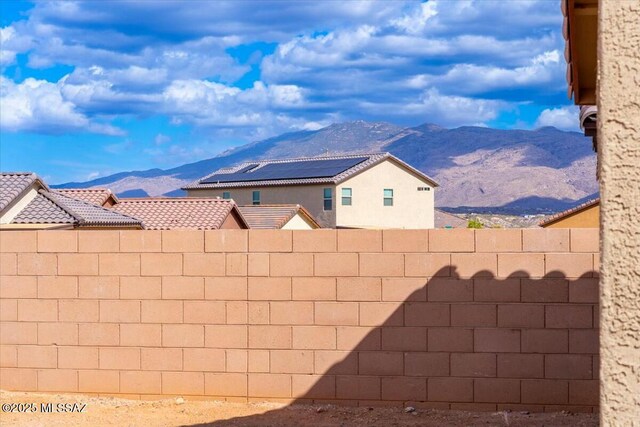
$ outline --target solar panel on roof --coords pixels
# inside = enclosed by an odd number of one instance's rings
[[[368,159],[368,157],[354,157],[356,158],[307,160],[278,163],[269,163],[261,167],[256,167],[256,165],[251,165],[244,168],[237,172],[224,174],[215,174],[200,182],[203,183],[221,183],[245,181],[263,181],[287,179],[322,178],[333,177]]]

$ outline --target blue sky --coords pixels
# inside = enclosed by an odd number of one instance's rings
[[[335,122],[363,119],[411,126],[429,122],[448,127],[468,125],[529,129],[549,125],[575,131],[577,111],[566,97],[565,66],[561,31],[562,17],[558,0],[373,1],[117,1],[34,2],[0,1],[0,58],[0,169],[35,171],[52,183],[90,179],[124,170],[166,168],[211,157],[230,147],[286,132],[319,128]]]

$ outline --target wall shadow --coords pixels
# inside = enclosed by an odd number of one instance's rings
[[[318,405],[344,403],[348,406],[389,406],[390,401],[419,408],[471,410],[501,410],[500,402],[515,409],[539,408],[541,413],[545,405],[557,405],[558,411],[599,405],[592,397],[580,404],[567,400],[540,402],[523,401],[519,386],[517,395],[511,395],[508,389],[496,390],[495,397],[484,399],[474,395],[479,392],[474,380],[543,380],[549,378],[545,373],[539,377],[523,368],[521,375],[492,372],[491,364],[486,372],[468,370],[467,376],[459,373],[465,371],[463,355],[495,355],[496,359],[502,354],[546,354],[543,349],[524,348],[522,332],[528,330],[568,331],[597,329],[598,273],[593,271],[576,278],[567,278],[562,271],[552,271],[542,277],[531,278],[526,271],[517,271],[505,278],[496,278],[491,271],[482,270],[467,278],[460,278],[454,265],[440,270],[407,296],[380,325],[374,327],[339,361],[329,366],[317,379],[302,395],[297,396],[285,407],[260,414],[193,425],[200,426],[254,425],[259,426],[282,425],[283,420],[290,420],[290,425],[296,425],[296,414],[288,409],[292,405],[315,405],[308,410],[314,412]],[[567,309],[547,309],[548,306],[559,307],[585,306],[592,309],[591,328],[586,323],[585,314]],[[504,331],[519,331],[517,350],[513,341],[499,336]],[[599,347],[582,343],[585,347],[577,352],[597,357]],[[554,369],[567,370],[566,382],[571,376],[572,367],[561,365]],[[594,360],[592,376],[588,380],[597,380],[597,366]],[[489,382],[480,388],[484,394],[491,394]],[[569,354],[570,349],[547,351],[554,354]],[[337,418],[334,425],[350,425],[349,421]],[[541,308],[543,319],[541,324],[539,318]],[[461,378],[465,384],[455,384]],[[552,378],[563,377],[561,373]]]

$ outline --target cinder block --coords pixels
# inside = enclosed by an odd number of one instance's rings
[[[473,329],[459,328],[429,328],[427,333],[428,341],[428,352],[473,352]]]
[[[381,278],[353,277],[355,278],[337,278],[337,300],[342,301],[380,301],[381,297]]]
[[[358,325],[358,303],[348,302],[315,302],[315,325]]]
[[[383,252],[399,252],[403,253],[410,252],[427,252],[428,248],[428,232],[425,230],[383,230]]]
[[[161,252],[162,248],[162,239],[161,231],[153,230],[124,230],[119,232],[120,234],[120,252],[132,252],[136,253],[149,252]]]
[[[37,282],[36,277],[28,276],[2,276],[2,280],[0,282],[0,296],[3,298],[37,298]]]
[[[251,325],[248,327],[249,337],[249,348],[266,349],[290,349],[292,345],[291,327],[287,326]]]
[[[80,275],[98,275],[98,254],[66,254],[62,253],[57,255],[58,263],[58,274],[61,275],[73,276]]]
[[[382,349],[392,351],[427,351],[427,334],[426,327],[389,327],[383,326],[381,327],[382,341]]]
[[[177,301],[167,300],[163,301],[153,300],[146,301],[142,300],[140,309],[141,315],[140,321],[144,323],[182,323],[183,319],[183,301]]]
[[[17,254],[13,253],[0,253],[0,274],[5,275],[18,275],[18,259]]]
[[[492,328],[482,329],[479,328],[474,330],[474,352],[520,352],[520,330],[516,329],[490,329]]]
[[[326,377],[315,375],[292,375],[292,397],[322,399],[334,399],[336,394],[335,389],[335,377],[331,376]]]
[[[524,379],[543,378],[544,374],[544,365],[543,360],[544,356],[541,354],[518,354],[505,353],[497,355],[497,376],[507,378],[520,378]]]
[[[58,276],[38,276],[37,280],[38,286],[38,298],[49,299],[74,298],[78,297],[78,277]]]
[[[227,252],[248,252],[248,230],[227,230],[221,229],[219,230],[208,230],[204,232],[205,246],[205,252],[216,252],[220,253]]]
[[[314,277],[294,277],[292,280],[292,300],[315,301],[329,301],[336,300],[336,278]]]
[[[494,279],[476,278],[473,280],[474,292],[474,301],[481,302],[520,302],[520,279]]]
[[[100,275],[107,276],[139,276],[141,272],[141,262],[139,254],[127,253],[101,253],[99,256],[99,267]]]
[[[565,252],[569,250],[569,229],[553,228],[527,228],[522,230],[523,238],[523,250],[526,252],[539,252],[543,253],[554,252]]]
[[[338,399],[362,399],[381,400],[381,380],[379,377],[371,376],[361,376],[363,375],[353,376],[342,375],[340,376],[336,376],[336,395]]]
[[[17,300],[15,299],[0,299],[0,321],[17,321],[18,317]]]
[[[247,324],[248,320],[248,303],[244,301],[230,301],[226,303],[226,324]]]
[[[461,304],[451,304],[451,326],[490,327],[496,326],[497,312],[495,304]],[[544,320],[544,314],[540,317]]]
[[[98,301],[92,300],[62,300],[58,302],[58,319],[63,322],[97,322],[100,318]]]
[[[591,305],[548,305],[545,307],[546,315],[546,328],[593,328],[593,314]]]
[[[543,277],[545,273],[545,254],[539,253],[500,253],[498,256],[498,277],[504,278],[511,277]]]
[[[524,304],[498,304],[498,327],[515,328],[544,328],[545,324],[545,310],[544,305]]]
[[[520,402],[520,380],[513,379],[478,378],[474,380],[474,402],[515,403]]]
[[[120,392],[123,393],[158,394],[162,394],[162,387],[161,372],[122,371],[120,374]]]
[[[247,261],[248,265],[247,267],[249,276],[265,277],[270,275],[269,266],[269,254],[265,253],[249,253],[247,256]]]
[[[599,279],[595,278],[584,278],[582,279],[573,280],[569,282],[569,301],[573,303],[599,303]]]
[[[0,371],[0,387],[4,390],[27,391],[37,391],[37,369],[31,369],[7,368],[2,368]]]
[[[427,300],[437,302],[452,302],[473,301],[473,281],[469,279],[439,278],[435,278],[430,279],[427,285]]]
[[[37,251],[37,231],[17,231],[3,230],[2,235],[2,239],[0,239],[0,252],[4,253],[33,252]]]
[[[357,353],[345,351],[314,351],[314,373],[327,376],[340,374],[355,375],[358,373],[358,358]]]
[[[86,323],[81,323],[79,326],[79,344],[82,346],[115,346],[119,345],[119,324]]]
[[[38,370],[37,379],[38,377],[38,391],[49,392],[78,392],[78,373],[76,370],[62,369],[45,369],[43,370]]]
[[[145,347],[162,346],[162,327],[158,324],[137,324],[125,323],[120,325],[120,345],[125,346]]]
[[[253,301],[248,303],[248,324],[270,324],[270,303],[266,301]]]
[[[99,365],[100,369],[115,370],[140,370],[140,348],[114,347],[103,347],[99,349]]]
[[[568,353],[568,331],[560,329],[522,329],[522,353]]]
[[[18,367],[23,368],[57,368],[57,346],[34,346],[22,345],[17,347],[17,353]]]
[[[119,233],[118,231],[104,230],[84,230],[78,234],[78,251],[81,252],[119,252],[120,241]]]
[[[190,253],[186,253],[184,256],[184,276],[225,276],[226,267],[225,264],[225,255],[218,253],[206,253],[202,254]],[[176,275],[174,274],[166,274],[169,275]]]
[[[179,371],[183,369],[183,348],[141,348],[141,370],[160,371]],[[153,325],[157,327],[161,325]]]
[[[58,368],[69,369],[98,369],[99,365],[99,353],[98,348],[94,347],[58,347]]]
[[[573,354],[550,354],[545,356],[545,378],[558,379],[591,379],[593,375],[592,368],[593,368],[591,355]]]
[[[359,258],[360,260],[360,269],[359,271],[361,276],[386,277],[400,277],[404,276],[404,254],[388,253],[377,253],[373,254],[369,253],[361,253]]]
[[[161,277],[125,277],[120,277],[120,298],[125,299],[148,299],[146,300],[160,299],[162,295],[161,281]]]
[[[204,232],[200,230],[162,230],[162,252],[176,252],[181,253],[196,252],[194,253],[204,252]]]
[[[254,229],[249,231],[249,252],[292,252],[292,232],[289,230],[266,230]]]
[[[60,253],[71,252],[78,252],[78,242],[77,231],[67,230],[42,230],[37,232],[37,252],[56,252]],[[22,252],[17,250],[11,250],[14,252]]]
[[[391,377],[382,377],[382,399],[387,400],[398,400],[425,401],[427,394],[427,378]]]
[[[445,276],[451,276],[451,254],[445,253],[407,253],[405,256],[405,276],[410,277],[422,277]]]
[[[600,389],[600,384],[598,380],[574,380],[569,382],[569,403],[577,405],[592,405],[597,406],[600,401],[599,391]]]
[[[207,348],[185,348],[183,351],[183,371],[190,371],[215,372],[225,372],[225,352],[223,349]]]
[[[550,277],[556,277],[579,278],[584,276],[588,277],[592,277],[593,273],[593,255],[589,253],[551,253],[546,255],[546,274]]]
[[[455,275],[463,278],[482,277],[493,277],[497,275],[497,254],[493,253],[453,253],[451,256],[451,265]]]
[[[337,335],[337,349],[350,351],[357,350],[377,350],[381,349],[381,333],[379,328],[363,327],[338,326],[336,329]]]
[[[226,308],[224,302],[206,301],[184,301],[184,323],[220,324],[224,324],[226,321]]]
[[[13,368],[18,366],[17,357],[17,346],[13,345],[0,345],[0,368],[9,368],[9,367]]]
[[[212,300],[247,300],[247,278],[239,277],[205,277],[205,299]]]
[[[258,278],[250,277],[248,280],[248,300],[262,300],[266,301],[279,300],[291,300],[291,278],[279,278],[274,277],[268,278]]]
[[[24,275],[57,275],[57,254],[41,253],[19,253],[17,256],[17,274]],[[5,276],[11,274],[10,271],[3,268],[2,271],[2,275]],[[16,254],[3,254],[3,256],[9,256],[11,255],[16,256]]]
[[[473,379],[459,378],[429,378],[427,382],[428,389],[427,394],[429,401],[440,402],[473,402]]]
[[[265,373],[269,372],[270,362],[269,350],[248,350],[248,372],[256,372]]]
[[[240,373],[205,373],[205,394],[208,396],[234,396],[243,397],[247,396],[248,379],[246,374]]]
[[[204,373],[200,372],[162,372],[162,394],[179,395],[193,395],[200,396],[204,395]]]
[[[184,299],[204,299],[204,278],[200,277],[167,276],[162,277],[162,299],[173,299],[177,300]]]
[[[532,380],[522,380],[521,383],[522,403],[549,404],[568,404],[568,381],[562,380]]]
[[[337,230],[325,229],[323,230],[294,230],[292,235],[293,237],[293,252],[336,252],[337,248]]]
[[[176,325],[166,324],[162,326],[162,340],[163,346],[172,347],[204,347],[205,343],[205,329],[203,325]]]
[[[226,372],[248,373],[248,350],[229,349],[225,351],[226,361],[226,366],[225,368]]]
[[[314,255],[314,272],[315,276],[343,277],[348,276],[358,276],[359,267],[358,254],[356,253],[319,253]]]
[[[284,374],[268,374],[252,373],[248,375],[248,397],[284,398],[291,397],[291,376]]]
[[[120,299],[120,278],[113,276],[82,276],[78,278],[78,296],[82,299]],[[123,280],[128,278],[123,278]]]
[[[374,352],[363,351],[359,353],[358,366],[358,373],[361,375],[374,375],[378,376],[401,375],[403,374],[404,365],[403,352],[376,351]]]
[[[475,252],[475,234],[473,229],[433,229],[429,231],[429,252]]]
[[[60,346],[65,345],[78,345],[78,325],[74,323],[54,323],[38,323],[38,345],[56,345]]]
[[[521,297],[523,302],[568,302],[568,281],[564,279],[544,278],[546,279],[522,279],[521,292]]]
[[[314,310],[312,302],[281,302],[275,301],[270,303],[270,323],[277,325],[310,325],[314,323]]]
[[[472,353],[452,353],[450,357],[451,369],[451,376],[458,377],[495,377],[497,369],[496,354],[480,353],[476,354]],[[490,400],[479,400],[482,401],[492,401]]]
[[[413,376],[436,377],[444,377],[449,376],[449,370],[450,366],[449,353],[435,353],[413,352],[404,353],[404,369],[405,375]]]
[[[574,228],[570,230],[570,248],[571,252],[584,252],[597,253],[600,251],[599,244],[599,240],[600,228]]]
[[[475,230],[475,244],[476,252],[489,252],[493,253],[504,252],[522,252],[522,229],[481,229],[479,230]]]
[[[4,321],[0,323],[0,344],[37,344],[37,323],[14,322]]]
[[[242,276],[246,277],[248,274],[248,255],[243,253],[231,253],[226,255],[226,276]]]
[[[248,344],[248,327],[245,325],[205,325],[205,343],[206,347],[215,348],[247,348]]]
[[[297,350],[271,350],[270,352],[271,368],[270,373],[281,373],[285,374],[289,373],[312,374],[314,369],[313,367],[314,359],[313,351],[295,349]]]
[[[597,254],[593,254],[593,277],[599,277],[600,265],[600,255],[598,252]]]
[[[183,274],[183,254],[159,253],[144,253],[140,255],[141,259],[141,275],[146,276],[178,276]],[[194,260],[190,260],[190,269],[192,266]],[[188,254],[191,256],[196,256],[199,254]]]
[[[426,301],[426,280],[419,278],[382,278],[382,301]]]
[[[450,326],[450,304],[430,303],[414,303],[412,302],[403,304],[404,312],[404,324],[408,326]]]
[[[575,329],[569,331],[569,353],[599,354],[599,331],[596,329]]]
[[[108,323],[137,323],[141,321],[141,303],[135,300],[129,301],[124,300],[120,301],[102,300],[100,302],[100,321]],[[86,320],[78,320],[82,322]]]
[[[18,300],[18,321],[58,321],[58,300]]]
[[[287,277],[292,276],[313,276],[313,254],[297,253],[274,253],[270,255],[270,275]]]
[[[382,252],[382,230],[337,230],[337,240],[338,252]]]

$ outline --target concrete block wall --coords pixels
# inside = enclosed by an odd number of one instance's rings
[[[591,411],[598,406],[598,231],[585,229],[527,229],[481,230],[454,229],[450,230],[315,230],[311,231],[255,230],[187,231],[0,231],[0,388],[9,390],[85,393],[143,398],[182,396],[248,401],[337,402],[344,404],[410,404],[423,407],[484,410]]]

